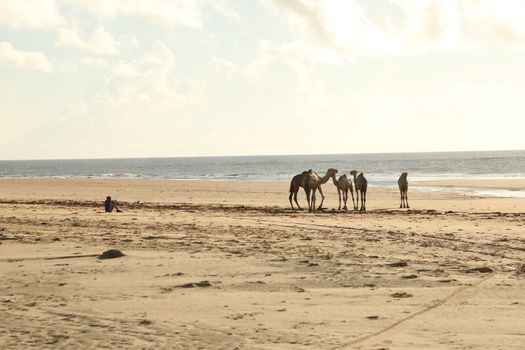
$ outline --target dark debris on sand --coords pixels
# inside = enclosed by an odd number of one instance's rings
[[[184,284],[176,286],[178,288],[187,288],[202,287],[200,288],[206,287],[210,287],[211,285],[211,283],[209,281],[205,280],[205,281],[189,283]]]
[[[397,262],[386,264],[386,266],[393,267],[406,267],[408,264],[404,261],[401,261]]]
[[[119,250],[117,249],[111,249],[102,253],[98,258],[101,259],[109,259],[121,257],[126,255]]]
[[[488,267],[484,266],[482,267],[478,267],[469,269],[465,272],[469,273],[473,273],[477,272],[482,273],[490,273],[494,270]]]
[[[404,292],[398,292],[391,294],[392,297],[397,298],[408,298],[413,296],[412,294]]]

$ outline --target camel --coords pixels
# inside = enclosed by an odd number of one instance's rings
[[[295,209],[292,202],[292,196],[299,210],[302,210],[297,200],[297,194],[300,188],[302,187],[305,191],[306,194],[306,179],[308,172],[309,171],[305,171],[300,174],[294,176],[291,181],[290,186],[290,188],[289,193],[290,191],[289,199],[292,210],[294,210]]]
[[[350,191],[352,198],[353,205],[355,210],[357,209],[354,198],[354,193],[352,185],[352,183],[348,178],[346,174],[344,174],[340,176],[338,180],[336,180],[335,175],[332,177],[334,185],[336,186],[338,192],[339,198],[339,206],[338,210],[341,210],[341,193],[342,191],[344,205],[343,210],[347,210],[348,191]]]
[[[354,178],[354,182],[357,199],[357,207],[359,207],[359,195],[361,195],[361,206],[359,210],[362,211],[366,211],[366,199],[367,185],[368,183],[363,173],[361,172],[357,177],[357,171],[353,169],[350,173]]]
[[[403,172],[400,177],[398,181],[398,186],[399,186],[401,201],[399,209],[400,208],[410,208],[408,202],[408,197],[407,195],[408,189],[407,172]]]
[[[321,195],[322,199],[320,204],[317,209],[322,209],[322,205],[325,197],[320,186],[325,183],[339,171],[330,167],[322,178],[315,172],[311,169],[309,169],[306,179],[306,187],[307,199],[309,206],[309,212],[315,212],[316,208],[315,206],[316,200],[316,191],[318,190]]]

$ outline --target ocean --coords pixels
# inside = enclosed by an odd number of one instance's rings
[[[478,152],[397,153],[354,154],[298,155],[261,156],[191,157],[63,160],[36,160],[0,161],[0,178],[139,178],[209,180],[233,180],[237,181],[254,180],[261,181],[290,180],[294,175],[311,168],[323,175],[328,168],[335,168],[339,170],[339,174],[346,173],[353,169],[364,172],[370,186],[395,187],[400,173],[405,171],[409,173],[409,181],[455,178],[525,178],[525,151],[484,151]],[[508,191],[509,196],[525,196],[525,191]],[[469,189],[459,189],[465,191]]]

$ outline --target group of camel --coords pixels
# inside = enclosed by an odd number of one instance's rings
[[[368,182],[363,173],[359,173],[355,170],[350,171],[350,175],[353,176],[353,186],[351,181],[345,173],[336,180],[337,169],[329,168],[324,176],[320,177],[316,172],[311,169],[293,177],[290,184],[290,191],[289,200],[293,211],[295,209],[292,200],[292,196],[299,210],[302,209],[297,200],[297,195],[301,187],[305,192],[308,204],[309,211],[314,212],[322,209],[323,202],[325,197],[322,190],[321,185],[326,183],[331,178],[338,191],[339,199],[339,206],[338,210],[341,210],[341,196],[344,204],[342,209],[347,210],[348,191],[351,194],[354,210],[358,210],[360,199],[361,205],[358,211],[366,211],[366,195]],[[401,200],[400,208],[409,208],[407,194],[408,188],[407,173],[403,172],[398,181]],[[321,202],[316,209],[316,193],[318,190],[321,195]],[[354,188],[355,186],[356,198],[354,198]]]

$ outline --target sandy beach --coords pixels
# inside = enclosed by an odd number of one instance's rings
[[[168,349],[525,349],[525,198],[501,198],[465,195],[459,192],[446,192],[449,186],[524,190],[525,181],[478,180],[460,184],[456,181],[435,181],[419,185],[443,187],[443,192],[420,192],[409,188],[410,209],[399,209],[399,195],[396,189],[369,187],[367,213],[337,211],[338,197],[333,183],[323,185],[326,209],[316,214],[290,210],[288,199],[289,182],[239,182],[217,181],[59,179],[43,180],[0,180],[0,349],[76,349],[81,348]],[[102,202],[107,194],[119,201],[122,213],[104,213]],[[97,256],[111,248],[121,250],[126,256],[105,261]],[[306,207],[304,193],[299,193],[299,202]]]

